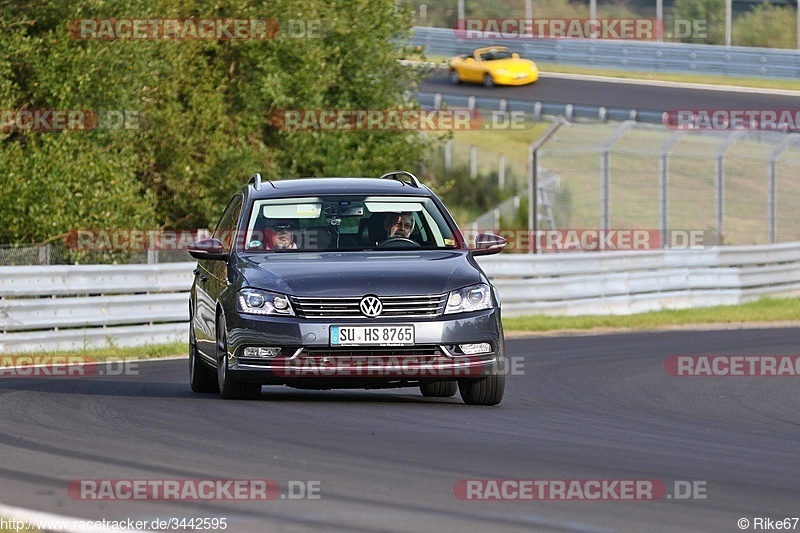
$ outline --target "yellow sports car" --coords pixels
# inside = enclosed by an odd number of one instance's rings
[[[451,58],[449,62],[449,72],[450,80],[455,84],[466,82],[483,83],[487,88],[496,85],[522,85],[532,83],[538,80],[539,74],[536,64],[532,61],[520,58],[519,54],[511,52],[507,47],[494,46],[474,50],[473,54],[465,54]]]

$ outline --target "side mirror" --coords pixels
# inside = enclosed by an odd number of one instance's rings
[[[215,238],[207,238],[195,242],[189,245],[188,248],[189,254],[193,257],[199,260],[216,260],[227,261],[229,254],[225,251],[221,242]]]
[[[475,248],[470,251],[473,256],[492,255],[501,252],[507,244],[507,240],[503,237],[489,233],[481,233],[475,236]]]
[[[513,53],[512,56],[513,59],[519,59],[520,57],[521,56],[517,53]]]

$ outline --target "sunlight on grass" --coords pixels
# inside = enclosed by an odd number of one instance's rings
[[[642,330],[670,326],[705,324],[746,323],[764,323],[800,320],[800,298],[766,298],[759,301],[735,306],[721,306],[705,308],[678,310],[666,310],[622,316],[584,315],[571,317],[559,316],[542,316],[507,317],[503,319],[504,328],[508,331],[527,331],[536,332],[562,330],[591,330],[597,328],[622,328],[636,330]]]

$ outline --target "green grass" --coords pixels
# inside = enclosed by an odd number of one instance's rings
[[[609,328],[618,329],[643,330],[665,327],[703,324],[764,323],[800,320],[800,298],[766,298],[755,302],[734,306],[725,306],[680,310],[667,310],[621,316],[584,315],[572,317],[556,316],[540,316],[509,317],[502,319],[506,331],[519,331],[538,332],[564,330],[579,330],[586,331]]]
[[[755,78],[746,78],[707,74],[697,74],[665,73],[628,70],[537,62],[540,71],[544,73],[555,73],[589,75],[639,80],[705,84],[712,85],[723,85],[754,88],[789,90],[800,90],[800,81],[787,79]],[[447,63],[448,57],[432,55],[426,57],[426,61],[434,63]]]
[[[166,344],[150,344],[141,346],[123,347],[111,347],[99,349],[91,349],[62,351],[28,352],[12,354],[3,354],[2,357],[28,356],[43,357],[51,356],[84,358],[91,362],[123,360],[128,359],[146,359],[163,357],[188,355],[187,343],[177,342]]]

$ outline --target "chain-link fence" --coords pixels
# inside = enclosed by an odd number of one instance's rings
[[[58,242],[40,245],[17,246],[9,245],[0,245],[0,266],[51,265],[94,264],[146,264],[184,262],[193,260],[186,250],[145,250],[123,251],[83,250],[71,249]]]
[[[800,134],[763,131],[679,131],[663,126],[627,122],[621,123],[564,124],[527,159],[536,162],[537,194],[537,229],[595,228],[602,230],[625,229],[645,229],[663,232],[682,230],[714,232],[720,243],[740,245],[800,241]],[[510,212],[527,208],[524,192],[521,200],[511,200],[478,218],[474,224],[482,229],[500,229],[516,219],[516,230],[527,215]]]

